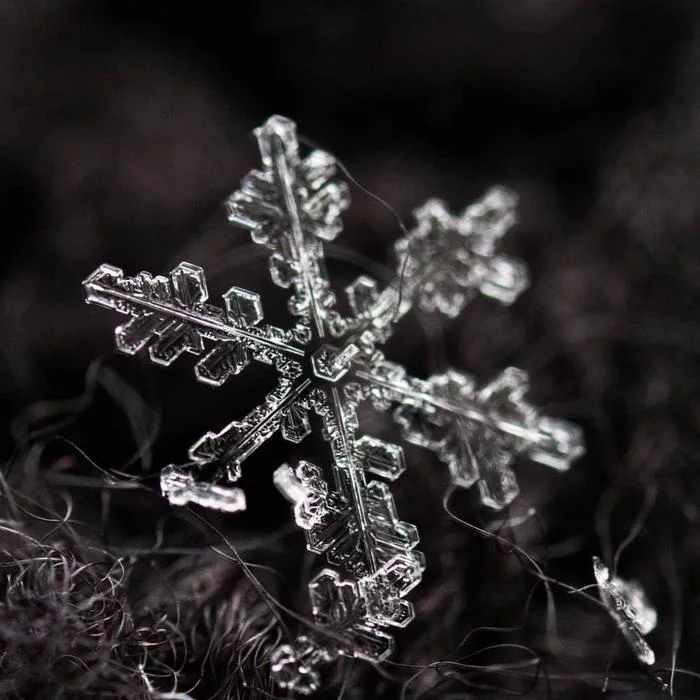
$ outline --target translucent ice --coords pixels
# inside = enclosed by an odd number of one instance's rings
[[[516,195],[502,187],[494,187],[459,215],[452,215],[442,201],[432,199],[415,212],[416,225],[396,243],[396,280],[384,288],[364,274],[346,288],[351,313],[342,314],[325,268],[324,245],[342,232],[342,214],[350,203],[349,188],[338,178],[335,158],[321,149],[301,156],[294,122],[274,115],[255,131],[263,164],[248,174],[227,201],[229,221],[248,230],[253,242],[269,250],[269,278],[288,294],[289,329],[266,324],[259,294],[234,285],[218,304],[210,302],[203,269],[184,261],[164,277],[143,272],[130,278],[115,266],[103,265],[83,282],[87,302],[114,309],[129,318],[116,329],[117,348],[128,355],[147,349],[152,362],[167,366],[186,353],[198,356],[194,374],[199,381],[219,388],[254,361],[274,367],[278,383],[248,414],[202,436],[190,447],[188,463],[162,471],[161,491],[174,504],[194,503],[231,513],[245,508],[244,492],[234,485],[247,458],[277,432],[290,443],[300,443],[317,428],[329,446],[330,457],[322,468],[304,460],[274,471],[274,483],[292,504],[297,525],[305,531],[308,550],[323,556],[331,567],[316,574],[309,587],[316,628],[277,649],[271,666],[280,686],[302,693],[311,692],[319,683],[318,667],[341,654],[379,661],[392,652],[393,639],[387,628],[407,625],[413,617],[413,607],[404,597],[420,580],[425,565],[414,526],[399,519],[389,485],[408,469],[400,446],[359,432],[357,406],[369,400],[381,411],[391,410],[406,440],[433,450],[449,469],[454,484],[466,488],[477,484],[484,505],[502,509],[519,493],[513,463],[520,455],[562,471],[583,451],[580,429],[565,421],[544,417],[524,399],[529,382],[526,373],[510,367],[485,386],[456,369],[421,380],[407,375],[405,368],[387,359],[382,348],[401,318],[413,308],[455,318],[478,293],[510,305],[529,284],[525,264],[498,252],[499,242],[515,221]]]

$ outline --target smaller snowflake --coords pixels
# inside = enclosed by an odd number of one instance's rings
[[[616,576],[611,576],[609,570],[598,557],[593,557],[594,574],[598,588],[600,599],[640,663],[651,666],[655,663],[655,654],[644,637],[656,628],[657,621],[657,611],[650,603],[641,585],[635,581],[628,581]]]
[[[152,362],[167,366],[185,352],[201,356],[194,369],[197,380],[219,387],[254,361],[275,367],[278,383],[261,404],[217,432],[208,432],[189,449],[190,462],[162,470],[162,491],[176,506],[189,502],[232,513],[246,508],[245,495],[236,485],[244,460],[277,431],[288,441],[299,444],[312,430],[312,420],[318,420],[331,457],[322,467],[306,461],[277,468],[273,482],[293,505],[295,522],[304,530],[309,550],[323,556],[333,568],[322,569],[309,584],[314,628],[273,652],[272,669],[279,686],[308,694],[319,685],[319,667],[342,654],[379,662],[392,652],[394,641],[387,628],[406,626],[414,617],[413,605],[404,598],[420,582],[425,565],[416,528],[399,519],[389,485],[407,469],[401,447],[359,432],[357,406],[367,400],[381,411],[391,410],[405,440],[432,450],[449,468],[454,484],[466,488],[478,483],[482,503],[491,508],[503,508],[518,495],[512,463],[520,455],[562,471],[583,452],[580,429],[566,421],[544,417],[524,399],[529,383],[525,372],[510,367],[483,387],[469,375],[453,370],[424,379],[409,376],[403,367],[388,360],[382,349],[398,322],[413,308],[455,318],[477,293],[509,305],[529,284],[524,264],[497,252],[498,243],[515,221],[515,196],[503,187],[494,187],[459,216],[451,215],[444,203],[432,199],[415,212],[416,227],[396,243],[397,279],[382,290],[375,280],[363,274],[346,289],[352,314],[345,316],[338,310],[324,264],[324,243],[335,239],[342,229],[341,213],[350,205],[348,185],[337,180],[335,158],[320,149],[300,158],[294,122],[275,115],[256,131],[263,167],[248,174],[227,203],[230,221],[249,230],[253,241],[268,249],[271,281],[289,291],[288,310],[294,321],[285,329],[266,324],[259,294],[234,286],[224,295],[222,307],[209,303],[203,270],[183,262],[166,277],[143,273],[126,278],[120,269],[104,264],[83,282],[88,302],[115,309],[131,318],[116,330],[117,349],[131,355],[147,347]]]

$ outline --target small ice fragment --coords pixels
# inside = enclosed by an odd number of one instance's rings
[[[244,492],[239,488],[218,485],[206,482],[197,482],[190,473],[172,465],[162,470],[160,480],[162,493],[172,505],[184,505],[188,503],[194,503],[204,507],[225,512],[238,512],[246,509],[246,501]]]
[[[649,633],[657,626],[657,611],[650,603],[641,586],[635,581],[627,581],[616,576],[611,579],[609,570],[598,557],[594,556],[593,561],[594,573],[598,587],[601,600],[610,615],[640,662],[651,667],[655,662],[655,654],[643,637]]]

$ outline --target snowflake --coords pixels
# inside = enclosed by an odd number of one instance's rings
[[[264,323],[260,295],[235,286],[223,295],[223,306],[210,304],[203,269],[183,261],[165,277],[144,273],[128,278],[117,268],[104,264],[83,282],[87,301],[120,311],[131,319],[116,329],[117,349],[131,355],[147,347],[152,362],[167,366],[185,352],[201,356],[194,369],[198,380],[218,387],[253,361],[271,364],[277,373],[276,387],[248,415],[204,436],[189,449],[190,463],[162,470],[161,488],[172,504],[194,503],[232,513],[246,508],[244,492],[236,486],[244,460],[278,430],[284,439],[298,444],[311,432],[313,414],[319,418],[332,458],[322,467],[306,461],[277,468],[273,483],[293,503],[295,522],[304,530],[309,551],[324,555],[332,567],[321,570],[309,584],[314,627],[273,652],[272,671],[280,687],[307,694],[319,686],[319,667],[343,654],[377,662],[391,654],[394,642],[387,628],[406,626],[415,614],[405,595],[420,582],[425,565],[416,528],[398,518],[389,485],[407,469],[401,447],[358,432],[358,405],[367,400],[382,412],[391,408],[404,440],[430,449],[448,466],[454,484],[466,488],[478,483],[482,503],[500,509],[513,500],[519,491],[511,465],[519,454],[562,471],[582,452],[581,434],[574,424],[541,416],[524,398],[529,382],[526,373],[511,367],[481,388],[470,375],[453,370],[424,379],[408,376],[403,367],[388,360],[381,349],[398,321],[413,308],[454,317],[479,293],[509,305],[529,284],[524,264],[497,252],[498,242],[514,222],[515,196],[498,186],[458,216],[451,215],[442,201],[431,200],[415,212],[416,227],[396,243],[397,280],[381,290],[375,280],[363,274],[346,289],[351,315],[339,313],[324,265],[324,243],[336,239],[342,228],[341,214],[350,204],[347,184],[337,180],[335,158],[320,149],[300,158],[294,122],[275,115],[256,131],[264,168],[250,172],[227,202],[230,221],[249,230],[254,242],[270,250],[269,267],[272,282],[289,291],[288,308],[294,322],[286,329]]]
[[[644,637],[655,629],[658,617],[656,609],[652,606],[640,584],[635,581],[630,581],[611,575],[609,570],[598,557],[594,556],[593,561],[594,574],[601,601],[638,660],[643,664],[650,666],[655,663],[655,654]]]

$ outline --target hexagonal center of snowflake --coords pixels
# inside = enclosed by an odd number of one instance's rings
[[[311,365],[314,376],[322,380],[335,383],[341,379],[347,372],[350,366],[351,361],[360,351],[356,344],[351,343],[342,349],[326,344],[321,346],[311,357]]]

